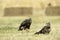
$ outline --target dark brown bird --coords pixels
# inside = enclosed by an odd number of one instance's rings
[[[47,24],[46,22],[46,26],[45,26],[39,31],[34,34],[43,34],[50,33],[51,29],[51,25],[49,21]]]
[[[21,24],[22,25],[20,25],[18,30],[20,31],[28,29],[30,29],[30,26],[32,22],[32,19],[30,17],[29,19],[25,19]]]

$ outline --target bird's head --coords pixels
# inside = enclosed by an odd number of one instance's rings
[[[29,18],[29,21],[32,22],[32,20],[33,19]]]
[[[46,24],[47,26],[51,26],[50,22],[47,22]]]

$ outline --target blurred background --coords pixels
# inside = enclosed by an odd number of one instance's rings
[[[44,15],[42,16],[49,15],[60,15],[60,0],[0,0],[0,16],[19,16],[23,15],[21,16],[26,15]]]
[[[59,37],[60,33],[60,0],[0,0],[0,40],[60,40],[60,35]],[[22,21],[28,18],[32,17],[30,18],[32,18],[32,22],[31,27],[29,31],[30,32],[24,31],[26,30],[20,31],[18,31],[18,29]],[[46,34],[34,35],[34,33],[42,29],[47,22],[50,22],[51,24],[51,32],[48,34]]]

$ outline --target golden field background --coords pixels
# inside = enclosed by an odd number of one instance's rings
[[[25,31],[26,30],[20,31],[18,31],[19,26],[24,19],[28,18],[30,17],[0,17],[0,40],[60,40],[60,35],[59,37],[60,33],[60,17],[58,16],[53,16],[55,17],[51,16],[44,16],[46,17],[40,16],[31,16],[32,20],[31,30],[30,28],[29,32]],[[34,35],[34,33],[42,29],[46,22],[47,22],[50,21],[51,25],[51,32],[48,34],[46,34]]]
[[[47,7],[48,2],[49,3],[52,3],[52,6],[60,6],[60,0],[0,0],[0,40],[60,40],[60,16],[45,16],[44,12],[46,7]],[[8,7],[6,8],[13,7],[33,7],[34,12],[32,16],[31,15],[29,16],[17,16],[11,17],[13,16],[8,17],[10,16],[7,17],[3,17],[4,13],[4,8]],[[31,29],[30,28],[29,32],[22,30],[24,31],[18,31],[19,26],[24,19],[28,18],[31,17],[32,18],[32,22]],[[42,28],[44,27],[42,26],[44,26],[46,22],[47,22],[50,21],[51,23],[51,32],[49,34],[45,34],[35,35],[33,34],[38,31]],[[36,13],[36,11],[37,11],[37,12]]]
[[[60,6],[60,0],[0,0],[0,16],[3,16],[4,14],[4,8],[5,8],[9,7],[7,8],[12,7],[32,7],[34,11],[33,12],[33,16],[35,13],[35,15],[39,14],[37,15],[44,15],[44,11],[48,4],[49,3],[51,3],[53,7],[54,6]],[[36,11],[37,11],[37,12],[36,13]]]

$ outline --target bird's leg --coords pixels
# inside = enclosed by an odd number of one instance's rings
[[[26,29],[27,32],[29,32],[29,29]]]

